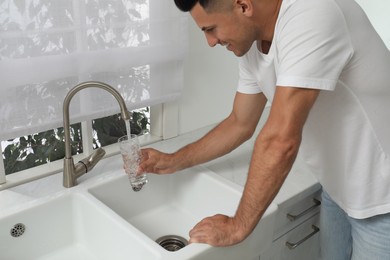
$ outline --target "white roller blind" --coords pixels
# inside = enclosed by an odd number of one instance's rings
[[[153,105],[175,99],[180,95],[182,83],[182,61],[188,49],[187,17],[177,10],[172,0],[2,0],[0,6],[0,140],[3,140],[62,126],[62,104],[67,91],[76,84],[89,80],[100,81],[110,84],[121,93],[130,109]],[[114,98],[101,89],[86,89],[76,94],[71,103],[71,122],[77,122],[119,112],[119,108]]]

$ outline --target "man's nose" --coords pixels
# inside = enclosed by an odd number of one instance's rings
[[[205,34],[207,41],[209,46],[212,47],[216,46],[219,42],[219,40],[215,37],[209,34]]]

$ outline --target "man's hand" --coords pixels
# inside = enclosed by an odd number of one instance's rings
[[[161,174],[165,174],[172,173],[178,170],[179,169],[177,164],[173,159],[173,158],[172,154],[167,154],[151,148],[146,148],[141,150],[142,155],[141,158],[141,162],[139,168],[139,172],[144,172]]]
[[[211,246],[222,247],[234,245],[239,243],[245,239],[247,235],[238,224],[235,219],[224,215],[219,214],[214,216],[206,218],[199,222],[189,233],[190,237],[189,243],[205,243],[211,245]]]

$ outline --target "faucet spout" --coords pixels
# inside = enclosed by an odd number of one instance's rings
[[[119,104],[121,112],[121,116],[123,120],[130,120],[130,115],[124,101],[121,95],[112,87],[107,84],[93,81],[89,81],[77,85],[70,90],[66,96],[64,100],[63,109],[63,119],[65,142],[65,156],[64,160],[63,183],[63,187],[69,188],[77,185],[77,178],[90,171],[105,154],[105,152],[102,148],[98,148],[95,152],[86,158],[80,161],[75,165],[73,159],[71,152],[70,131],[70,125],[69,110],[70,102],[74,95],[81,90],[90,87],[95,87],[103,89],[107,91],[115,97]]]

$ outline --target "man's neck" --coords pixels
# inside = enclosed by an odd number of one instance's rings
[[[257,0],[255,2],[256,14],[255,19],[255,23],[259,25],[259,29],[261,30],[261,35],[260,33],[258,40],[259,44],[262,44],[262,50],[264,47],[264,50],[270,47],[271,43],[273,39],[274,31],[276,23],[279,13],[282,2],[282,0]],[[264,43],[265,46],[263,46],[263,41]]]

